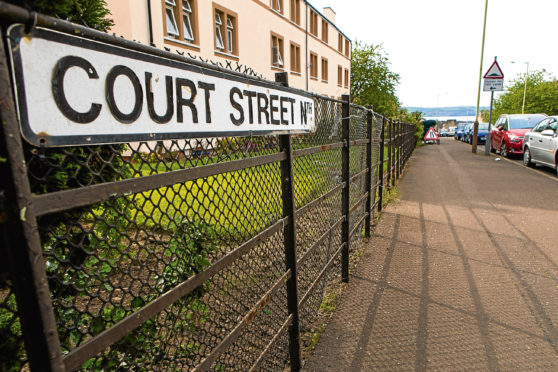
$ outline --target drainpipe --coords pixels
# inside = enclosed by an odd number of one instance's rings
[[[305,66],[306,86],[306,91],[310,90],[309,89],[309,75],[308,68],[309,70],[308,59],[308,20],[308,2],[305,0],[305,16],[306,20],[305,25]]]
[[[147,0],[147,10],[148,16],[149,36],[149,45],[155,47],[155,45],[153,41],[153,33],[152,24],[151,5],[151,0]]]

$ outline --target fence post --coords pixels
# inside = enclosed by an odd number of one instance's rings
[[[396,182],[397,175],[396,173],[397,169],[396,158],[397,145],[396,128],[397,123],[396,121],[392,119],[392,142],[394,143],[392,147],[393,156],[392,165],[393,168],[391,182],[392,182],[391,186],[395,186]]]
[[[400,122],[396,121],[394,126],[395,148],[396,149],[395,156],[396,158],[394,163],[395,165],[395,174],[394,181],[399,179],[400,175],[400,158],[401,160],[400,154],[401,150],[400,145],[400,138],[399,134]]]
[[[396,163],[395,165],[396,159],[396,134],[395,127],[396,123],[394,119],[391,119],[390,126],[390,140],[392,156],[391,167],[392,167],[391,172],[391,187],[395,186],[396,176]]]
[[[399,162],[399,177],[401,177],[402,170],[403,166],[404,156],[404,144],[403,127],[404,123],[400,121],[399,124],[399,147],[400,151]]]
[[[405,166],[407,163],[407,146],[409,138],[409,134],[407,130],[409,128],[409,124],[405,123],[403,123],[403,126],[401,130],[403,133],[403,168],[405,168]]]
[[[285,253],[286,269],[291,271],[291,275],[287,281],[287,301],[288,311],[293,317],[292,323],[289,327],[289,345],[290,363],[291,371],[300,371],[301,367],[299,317],[298,310],[297,270],[296,247],[296,228],[294,194],[293,164],[291,137],[288,133],[284,135],[279,135],[279,143],[280,151],[286,153],[286,159],[280,162],[283,215],[289,221],[284,226],[284,249]],[[276,73],[275,80],[282,85],[288,86],[288,77],[287,73]]]
[[[343,104],[342,105],[342,140],[343,144],[342,151],[342,181],[344,185],[342,193],[342,215],[344,216],[344,220],[342,224],[342,242],[343,246],[342,253],[342,278],[343,282],[348,282],[349,278],[349,250],[350,240],[349,234],[350,226],[349,221],[350,215],[349,211],[350,195],[350,165],[349,158],[350,150],[349,146],[350,144],[350,95],[342,95]]]
[[[379,163],[378,180],[378,205],[377,210],[379,214],[382,210],[383,199],[384,181],[384,164],[385,158],[384,154],[385,150],[385,124],[386,120],[385,116],[382,116],[382,123],[380,140],[379,151],[379,160],[378,165]]]
[[[391,128],[393,127],[393,123],[391,119],[388,119],[387,122],[388,128],[387,132],[388,148],[388,161],[387,170],[388,174],[387,175],[386,186],[389,187],[391,186],[391,167],[392,169],[391,161],[392,145],[393,145],[391,137]]]
[[[0,119],[3,123],[0,147],[7,152],[9,160],[9,170],[3,167],[6,171],[1,173],[2,183],[0,193],[6,193],[7,209],[0,211],[6,221],[0,221],[0,229],[3,258],[11,274],[26,351],[31,370],[52,371],[64,371],[58,334],[47,282],[42,246],[39,239],[37,223],[33,208],[31,193],[16,114],[7,60],[4,43],[0,42],[0,102]],[[1,31],[0,38],[5,39]]]
[[[366,204],[366,210],[367,216],[365,219],[365,237],[369,238],[371,234],[371,221],[372,213],[371,209],[372,197],[371,183],[372,171],[372,115],[373,115],[371,106],[368,107],[366,122],[367,122],[367,138],[368,142],[366,152],[366,164],[368,169],[365,182],[366,182],[366,189],[368,193]]]

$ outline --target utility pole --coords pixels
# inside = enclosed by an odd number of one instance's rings
[[[487,12],[488,6],[488,0],[485,0],[485,7],[483,29],[480,66],[479,73],[478,93],[477,98],[476,112],[473,131],[472,146],[472,153],[476,153],[477,149],[478,138],[478,129],[479,121],[478,123],[480,100],[481,84],[482,78],[482,74],[484,51],[485,38],[486,28]]]

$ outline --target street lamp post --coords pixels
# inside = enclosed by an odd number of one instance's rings
[[[523,100],[522,107],[522,114],[526,113],[525,112],[526,93],[528,77],[529,69],[529,62],[517,62],[513,61],[510,63],[519,63],[526,64],[526,75],[525,75]]]

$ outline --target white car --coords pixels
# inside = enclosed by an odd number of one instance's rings
[[[525,134],[523,146],[523,164],[527,166],[533,166],[535,163],[554,168],[558,171],[557,163],[558,137],[558,116],[551,116],[544,119],[539,123],[530,131]]]

